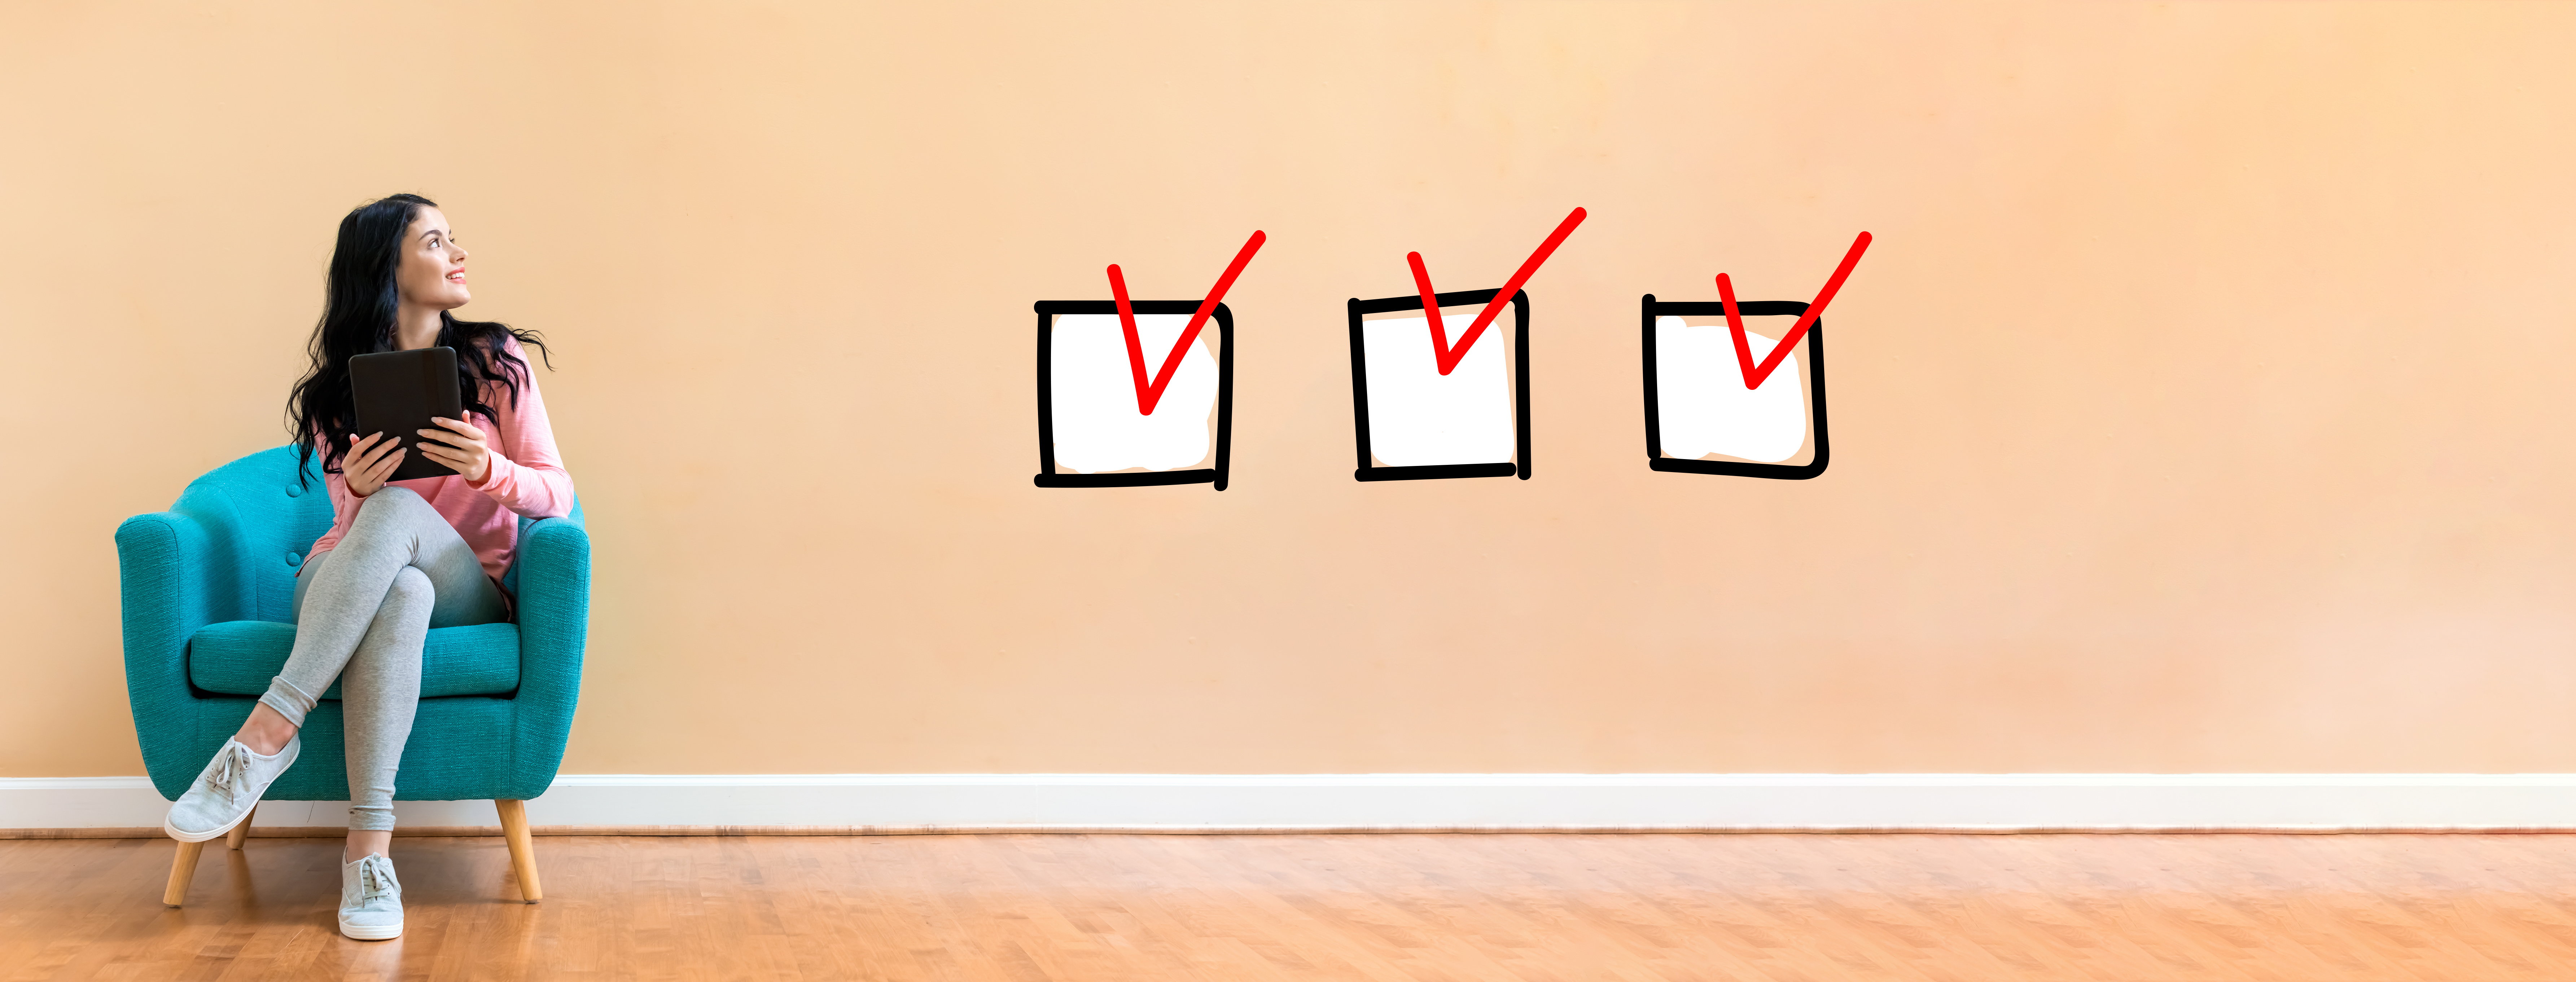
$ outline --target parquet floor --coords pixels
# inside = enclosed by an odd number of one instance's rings
[[[731,838],[540,837],[547,901],[517,904],[499,839],[402,838],[394,853],[409,899],[409,933],[393,942],[348,942],[335,933],[336,839],[252,839],[243,853],[209,849],[184,910],[159,905],[172,845],[165,840],[0,840],[0,979],[533,978],[653,979],[1204,980],[2576,980],[2576,835],[2293,835],[1397,835],[1257,836],[979,835]]]

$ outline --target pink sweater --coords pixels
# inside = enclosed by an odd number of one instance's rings
[[[497,581],[507,569],[516,549],[517,515],[539,518],[568,516],[574,499],[573,482],[561,463],[533,371],[512,408],[507,391],[495,382],[485,382],[480,400],[495,409],[495,418],[470,413],[468,421],[485,432],[489,450],[487,475],[477,484],[456,475],[389,482],[417,493],[448,520],[477,555],[486,573]],[[335,523],[308,551],[316,556],[332,550],[349,529],[367,499],[351,495],[343,473],[326,473],[325,482],[335,509]],[[526,358],[520,345],[513,339],[505,344],[511,354]]]

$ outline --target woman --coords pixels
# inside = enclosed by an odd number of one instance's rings
[[[164,830],[181,841],[205,841],[224,834],[247,815],[270,783],[294,761],[305,716],[336,678],[342,683],[351,820],[342,868],[341,931],[356,939],[389,939],[402,933],[401,891],[388,856],[395,774],[417,708],[423,643],[429,628],[507,621],[512,602],[497,583],[516,550],[517,519],[568,515],[574,488],[560,461],[522,342],[544,347],[538,336],[497,323],[461,321],[447,313],[469,301],[463,250],[434,201],[400,193],[362,206],[343,218],[329,269],[325,309],[310,344],[311,366],[289,399],[290,432],[308,463],[318,451],[336,518],[299,568],[293,604],[298,628],[291,655],[244,725],[172,807]],[[407,452],[392,433],[357,434],[347,362],[356,354],[436,346],[455,349],[466,420],[442,419],[419,433],[418,452],[455,471],[455,475],[386,483]]]

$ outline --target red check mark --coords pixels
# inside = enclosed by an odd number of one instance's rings
[[[1444,376],[1450,374],[1499,313],[1543,263],[1588,215],[1583,208],[1577,206],[1544,241],[1479,313],[1453,348],[1449,344],[1436,296],[1419,252],[1408,253],[1408,261],[1419,291],[1430,329],[1438,373]]]
[[[1120,318],[1136,391],[1140,415],[1151,415],[1175,374],[1185,353],[1234,282],[1266,240],[1265,233],[1256,229],[1198,307],[1150,382],[1147,377],[1145,359],[1134,314],[1120,267],[1114,264],[1106,268]]]
[[[1723,273],[1717,274],[1716,281],[1740,366],[1747,389],[1757,389],[1784,360],[1791,350],[1811,327],[1841,287],[1873,239],[1865,230],[1858,237],[1816,298],[1761,363],[1757,366],[1751,354],[1746,332],[1728,276]]]

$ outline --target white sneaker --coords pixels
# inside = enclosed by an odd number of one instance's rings
[[[294,762],[300,751],[300,736],[292,737],[275,756],[259,756],[237,740],[228,740],[188,789],[173,804],[164,822],[165,833],[181,842],[204,842],[224,835],[247,816],[273,781]]]
[[[340,931],[349,938],[361,940],[384,940],[399,937],[403,929],[401,889],[390,860],[383,855],[371,853],[343,866],[343,890],[338,916]]]

